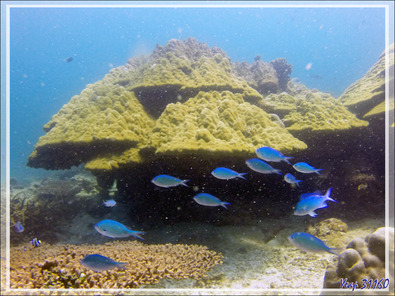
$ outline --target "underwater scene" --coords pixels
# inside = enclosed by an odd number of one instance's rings
[[[9,113],[5,114],[6,101],[2,93],[1,218],[1,295],[340,295],[364,293],[368,295],[394,295],[393,158],[394,108],[394,39],[386,24],[393,24],[393,11],[389,21],[385,12],[394,5],[384,1],[377,7],[306,7],[269,6],[257,0],[253,6],[196,3],[177,6],[169,1],[167,6],[126,2],[119,7],[104,6],[97,8],[67,3],[70,7],[57,7],[55,2],[29,7],[2,3],[2,21],[9,19],[9,94]],[[5,174],[8,158],[10,175]]]

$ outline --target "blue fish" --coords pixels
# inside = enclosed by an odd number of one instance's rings
[[[123,238],[131,236],[136,237],[143,240],[144,239],[140,236],[146,232],[132,230],[124,225],[118,222],[111,220],[107,219],[109,220],[103,220],[97,223],[94,227],[99,233],[105,236],[113,238]]]
[[[288,159],[292,159],[294,157],[289,157],[285,156],[280,152],[270,147],[265,147],[266,146],[256,149],[256,153],[258,157],[266,161],[273,162],[279,162],[284,161],[291,165],[291,164],[288,160]]]
[[[245,173],[239,173],[233,170],[223,167],[219,167],[212,171],[211,174],[215,177],[219,179],[227,180],[237,178],[239,178],[246,179],[242,176],[247,174]]]
[[[330,200],[331,201],[336,202],[334,199],[330,198],[330,193],[331,195],[332,188],[329,188],[326,193],[325,195],[320,195],[321,193],[317,191],[313,193],[306,193],[301,195],[300,200],[296,206],[295,209],[294,215],[302,216],[307,215],[314,217],[317,215],[314,211],[317,209],[327,207],[326,201]]]
[[[310,234],[301,232],[297,232],[288,236],[288,238],[291,243],[292,244],[298,248],[305,251],[314,252],[326,252],[340,256],[338,252],[339,250],[335,248],[331,248],[329,247],[322,241],[316,237]]]
[[[177,178],[167,175],[161,174],[163,175],[159,175],[154,178],[153,178],[151,182],[157,186],[167,188],[176,186],[181,185],[188,187],[190,186],[184,184],[190,180],[181,180]]]
[[[288,183],[292,185],[296,185],[295,184],[299,187],[299,183],[303,181],[301,180],[297,180],[292,174],[288,173],[284,176],[284,180]]]
[[[254,171],[264,174],[268,174],[275,173],[281,175],[281,170],[273,168],[268,164],[260,159],[254,158],[253,158],[246,161],[247,166]]]
[[[320,174],[319,171],[323,170],[321,169],[317,169],[304,162],[300,162],[293,165],[293,166],[296,171],[303,173],[315,173]]]
[[[16,232],[20,233],[24,231],[24,228],[20,221],[17,221],[15,225],[14,226]]]
[[[84,257],[80,262],[84,267],[91,269],[97,272],[100,272],[113,269],[116,268],[124,268],[125,265],[127,265],[127,262],[117,262],[107,257],[100,255],[96,254],[92,254]]]
[[[41,241],[36,238],[34,238],[34,240],[33,238],[31,242],[33,246],[34,247],[39,247],[41,243]]]
[[[231,204],[227,202],[223,202],[217,198],[212,195],[205,193],[201,193],[199,194],[198,194],[193,198],[198,204],[206,206],[213,206],[211,207],[221,206],[227,209],[226,205],[230,205]]]
[[[106,207],[114,207],[116,204],[115,200],[112,199],[110,200],[103,201],[103,205]]]

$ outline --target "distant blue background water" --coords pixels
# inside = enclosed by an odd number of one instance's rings
[[[259,53],[265,62],[284,57],[293,67],[292,77],[296,77],[309,87],[338,96],[352,83],[363,76],[377,60],[385,46],[385,17],[383,8],[158,8],[11,8],[11,124],[10,128],[11,144],[11,177],[24,178],[44,172],[44,170],[25,168],[26,160],[40,136],[44,134],[42,127],[73,95],[77,95],[89,84],[101,79],[112,68],[125,64],[129,58],[141,54],[150,54],[157,44],[164,45],[171,38],[183,40],[193,36],[200,42],[205,42],[211,47],[215,45],[223,49],[233,61],[243,61],[252,62]],[[69,56],[75,59],[69,63],[64,62]],[[308,63],[313,63],[310,71],[305,68]]]

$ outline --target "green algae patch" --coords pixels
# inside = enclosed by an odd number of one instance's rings
[[[366,114],[366,117],[369,117],[368,113],[376,106],[380,105],[385,99],[385,81],[386,57],[387,55],[389,68],[387,72],[391,75],[392,70],[394,66],[394,43],[392,43],[388,49],[382,53],[378,60],[361,79],[355,82],[345,90],[345,91],[339,98],[347,108],[361,118]],[[374,112],[381,110],[382,114],[384,114],[385,109],[379,107]],[[393,85],[393,76],[389,76],[389,83]]]
[[[269,146],[279,150],[289,152],[295,150],[302,150],[307,148],[306,144],[292,136],[287,130],[271,120],[271,116],[258,107],[244,101],[243,96],[226,91],[221,92],[212,91],[208,92],[201,92],[196,96],[183,103],[169,104],[156,122],[151,138],[151,146],[156,147],[156,153],[163,154],[193,154],[232,153],[238,155],[247,155],[253,153],[257,147]]]
[[[40,138],[28,160],[28,166],[50,169],[63,169],[78,165],[91,159],[101,153],[119,153],[133,147],[145,140],[145,136],[152,128],[154,121],[151,119],[133,93],[126,91],[122,86],[113,84],[113,78],[109,75],[102,80],[89,86],[78,95],[73,97],[44,127],[46,134]]]
[[[266,97],[261,104],[262,108],[276,114],[280,115],[289,132],[319,131],[325,131],[332,132],[354,128],[367,126],[369,122],[358,119],[353,113],[349,112],[345,106],[338,100],[330,96],[329,94],[308,92],[305,96],[293,96],[283,93],[278,95],[272,94]]]

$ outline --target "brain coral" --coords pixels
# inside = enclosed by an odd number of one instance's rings
[[[245,154],[254,152],[256,148],[265,145],[284,151],[308,148],[305,144],[291,135],[287,130],[271,120],[271,116],[259,108],[244,101],[242,95],[225,91],[220,93],[215,91],[201,92],[195,97],[191,98],[185,103],[169,104],[156,122],[151,139],[151,145],[157,148],[156,153],[184,153],[200,151],[209,153],[218,152],[240,153]]]
[[[389,66],[389,84],[393,86],[394,80],[393,74],[394,64],[394,43],[392,43],[389,48],[380,55],[379,59],[365,75],[365,76],[348,87],[343,94],[339,98],[347,108],[360,117],[360,118],[366,114],[372,115],[373,113],[377,114],[378,109],[374,110],[373,109],[385,100],[385,84],[386,54],[387,54]],[[381,108],[380,114],[384,114],[385,109]]]
[[[171,278],[175,279],[192,278],[198,279],[204,276],[206,272],[218,264],[222,264],[222,255],[210,250],[203,246],[195,245],[168,244],[162,245],[148,245],[134,241],[122,242],[118,241],[99,245],[47,245],[43,242],[41,246],[37,248],[30,247],[25,251],[20,247],[11,248],[11,288],[80,288],[84,289],[97,288],[133,288],[146,284],[155,283],[164,278]],[[99,273],[85,268],[79,262],[84,256],[94,253],[109,257],[119,262],[128,262],[126,269],[115,269]]]

